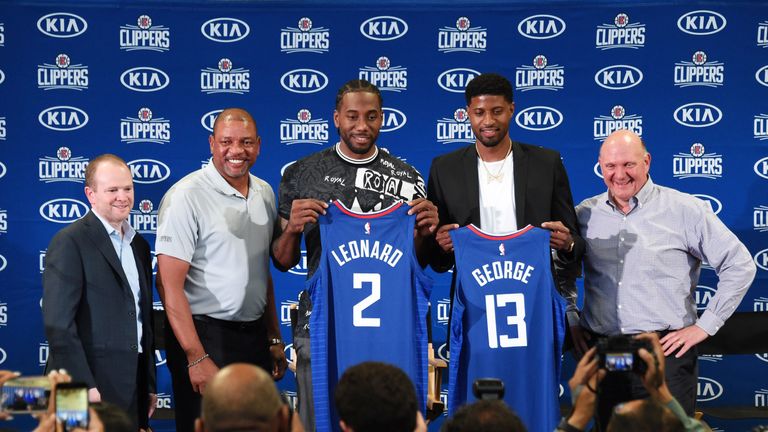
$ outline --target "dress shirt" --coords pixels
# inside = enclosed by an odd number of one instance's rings
[[[718,218],[707,203],[691,195],[654,184],[649,178],[644,186],[630,201],[630,210],[625,214],[610,200],[607,192],[585,200],[576,209],[582,235],[588,243],[584,257],[585,297],[581,324],[593,332],[606,335],[631,334],[650,331],[675,330],[695,324],[713,336],[736,309],[752,282],[756,269],[748,250]],[[715,270],[719,278],[716,293],[701,316],[697,317],[694,293],[698,280],[702,261],[708,262]]]
[[[122,222],[122,226],[123,236],[105,219],[94,210],[93,212],[102,223],[106,229],[129,284],[134,299],[137,330],[137,345],[139,354],[143,352],[141,341],[143,334],[142,319],[140,311],[140,290],[138,269],[131,244],[136,233],[127,220]]]

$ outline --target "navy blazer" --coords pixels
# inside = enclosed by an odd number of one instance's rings
[[[132,415],[130,409],[136,409],[138,368],[145,368],[149,392],[155,393],[155,372],[152,325],[152,261],[148,242],[137,233],[131,244],[139,273],[140,293],[140,310],[143,327],[142,347],[147,362],[138,365],[137,334],[134,297],[113,245],[103,224],[93,212],[89,211],[84,217],[58,232],[48,246],[43,277],[43,303],[42,308],[45,331],[50,347],[46,370],[64,368],[71,374],[73,381],[84,382],[90,387],[97,387],[103,399],[119,406]],[[143,399],[149,396],[145,394],[138,397]]]

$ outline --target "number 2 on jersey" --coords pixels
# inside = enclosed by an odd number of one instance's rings
[[[356,327],[380,327],[380,318],[363,317],[363,311],[381,299],[381,276],[377,273],[353,273],[353,289],[362,289],[364,283],[370,283],[371,289],[371,294],[353,306],[353,325]]]
[[[499,348],[522,347],[527,346],[527,329],[525,321],[525,301],[524,294],[520,293],[506,293],[508,294],[489,295],[485,295],[486,315],[489,347],[493,349]],[[506,325],[517,327],[517,337],[511,337],[505,334],[498,335],[496,320],[496,309],[503,307],[508,304],[513,304],[517,312],[515,315],[506,315]]]

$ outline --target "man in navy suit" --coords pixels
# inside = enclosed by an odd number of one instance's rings
[[[125,162],[115,155],[105,154],[93,159],[87,167],[85,177],[85,193],[92,208],[84,217],[58,232],[50,242],[46,255],[46,266],[43,276],[43,316],[46,334],[50,347],[47,370],[66,369],[75,381],[83,382],[88,386],[90,402],[105,400],[117,405],[127,412],[137,428],[146,428],[156,402],[152,333],[152,269],[149,245],[130,225],[127,220],[134,203],[134,192],[131,171]]]

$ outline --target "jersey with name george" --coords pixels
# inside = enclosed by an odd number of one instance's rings
[[[550,267],[549,231],[529,225],[522,229],[505,235],[491,235],[472,225],[451,231],[456,262],[457,282],[454,295],[450,334],[449,395],[449,414],[455,412],[460,406],[473,400],[472,384],[478,378],[497,378],[503,381],[505,389],[504,401],[518,414],[530,431],[553,431],[560,416],[559,385],[562,345],[565,333],[565,302],[556,290]]]
[[[379,212],[361,214],[353,212],[336,200],[319,219],[320,237],[323,246],[318,270],[307,283],[314,309],[310,317],[310,350],[316,426],[318,432],[338,430],[338,418],[333,407],[333,394],[336,384],[346,369],[363,361],[378,361],[392,364],[404,370],[414,384],[421,410],[425,408],[427,367],[427,334],[426,323],[427,305],[431,288],[431,279],[425,275],[416,258],[414,248],[414,233],[415,215],[407,215],[409,207],[401,202]]]

